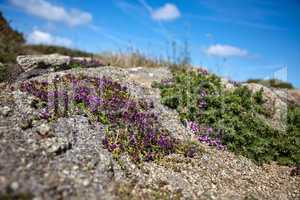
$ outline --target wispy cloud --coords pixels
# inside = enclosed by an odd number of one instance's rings
[[[205,48],[205,53],[208,55],[212,56],[228,58],[229,57],[244,57],[248,55],[248,51],[234,46],[228,45],[214,44],[216,45],[209,46],[206,50]]]
[[[29,43],[35,44],[39,44],[56,45],[70,47],[71,47],[73,43],[72,42],[70,39],[63,37],[55,36],[47,32],[46,32],[39,30],[34,30],[33,32],[29,34],[28,38],[27,38]]]
[[[152,11],[151,15],[154,20],[165,21],[172,21],[180,17],[181,15],[180,11],[179,10],[176,5],[170,3],[166,3],[165,5],[156,9]]]
[[[270,23],[270,19],[283,17],[282,16],[280,8],[274,7],[274,3],[266,3],[267,1],[263,2],[259,0],[245,0],[241,3],[233,1],[225,0],[223,1],[212,0],[208,1],[197,1],[200,3],[201,7],[205,9],[208,14],[204,15],[188,13],[184,17],[197,19],[207,21],[226,23],[257,29],[276,31],[281,31],[286,30],[286,27],[281,26],[277,24]],[[279,19],[275,21],[280,21]]]
[[[130,46],[130,43],[123,39],[119,36],[118,36],[110,31],[106,29],[102,26],[101,27],[94,24],[92,24],[87,27],[95,33],[98,34],[114,43],[117,46],[121,47],[126,47]]]
[[[92,16],[90,13],[86,12],[73,8],[69,10],[67,10],[63,7],[55,5],[51,3],[46,0],[9,0],[11,4],[17,7],[22,9],[26,12],[28,13],[47,20],[50,21],[58,22],[62,22],[71,26],[75,26],[79,25],[88,24],[92,21]]]

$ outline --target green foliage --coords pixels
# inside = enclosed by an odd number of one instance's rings
[[[174,71],[174,79],[168,82],[156,83],[156,86],[160,88],[161,92],[161,102],[171,108],[176,109],[181,118],[182,122],[195,122],[201,127],[212,127],[221,137],[222,144],[226,145],[229,150],[247,157],[254,160],[259,164],[271,161],[276,161],[282,164],[292,165],[300,162],[299,122],[300,112],[299,108],[290,108],[288,115],[288,132],[281,132],[274,129],[264,121],[261,115],[268,117],[268,112],[264,109],[263,105],[262,90],[254,94],[245,87],[241,86],[232,91],[225,91],[222,86],[218,77],[214,75],[208,75],[194,71],[182,69]]]
[[[251,79],[247,80],[247,83],[258,83],[268,87],[278,88],[287,89],[294,89],[294,87],[291,83],[283,81],[276,79],[263,80],[261,79]]]
[[[1,64],[0,65],[0,82],[5,81],[7,77],[7,69],[5,65]]]

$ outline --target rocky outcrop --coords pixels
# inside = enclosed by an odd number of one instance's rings
[[[55,71],[60,71],[69,69],[73,67],[75,68],[77,67],[81,67],[86,68],[103,66],[104,64],[101,60],[97,58],[85,57],[74,57],[66,56],[58,54],[51,54],[49,55],[28,55],[18,56],[16,60],[18,65],[23,71],[17,78],[18,81],[25,80],[34,77],[49,73]]]
[[[280,89],[272,88],[272,92],[273,90],[275,94],[283,101],[287,103],[289,103],[291,104],[300,106],[300,91],[296,89]]]
[[[225,90],[228,91],[234,90],[235,86],[234,84],[230,83],[231,82],[227,79],[223,78],[221,78],[221,83],[224,87]]]
[[[17,59],[17,63],[23,70],[24,72],[29,71],[37,67],[41,67],[43,64],[45,67],[49,67],[49,66],[53,67],[57,67],[69,64],[71,59],[70,58],[69,56],[65,56],[58,54],[52,54],[48,55],[26,55],[18,56]]]
[[[39,199],[156,199],[278,199],[296,199],[300,197],[299,187],[300,181],[299,176],[290,176],[291,168],[273,165],[258,166],[246,158],[235,155],[225,150],[220,151],[200,143],[199,150],[194,158],[190,158],[176,152],[167,156],[160,160],[138,164],[133,163],[125,153],[118,160],[114,159],[114,154],[107,151],[102,144],[102,140],[105,134],[105,126],[92,122],[86,115],[71,115],[48,121],[36,119],[37,109],[33,106],[35,99],[31,96],[18,90],[2,89],[0,95],[0,198],[17,199],[24,196]],[[166,68],[149,69],[137,68],[126,69],[107,67],[99,68],[75,69],[47,74],[31,79],[34,80],[51,80],[57,75],[62,76],[66,74],[100,77],[107,76],[127,87],[131,96],[137,99],[146,99],[154,103],[153,112],[159,114],[160,125],[171,133],[173,137],[181,141],[193,139],[191,131],[183,126],[176,111],[168,109],[160,103],[160,94],[158,89],[152,88],[150,82],[172,77],[170,71]],[[272,92],[266,90],[266,99],[272,99],[278,101]],[[255,91],[260,89],[260,85],[249,85]]]
[[[263,97],[265,101],[264,105],[270,116],[270,117],[266,119],[272,126],[272,127],[276,128],[280,130],[285,130],[286,126],[287,108],[287,103],[281,100],[275,92],[271,90],[271,89],[259,84],[253,83],[243,84],[246,86],[253,92],[259,92],[262,88],[263,92]]]

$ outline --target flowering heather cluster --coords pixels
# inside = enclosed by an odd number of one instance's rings
[[[47,101],[48,99],[48,89],[49,83],[46,81],[41,82],[35,81],[32,81],[28,82],[23,82],[20,87],[21,91],[25,92],[25,91],[29,93],[42,100],[43,101]]]
[[[241,83],[237,81],[232,80],[228,80],[228,82],[236,87],[241,86]]]
[[[201,127],[195,122],[188,122],[188,127],[195,133],[200,134],[199,138],[198,136],[198,141],[208,144],[210,146],[216,146],[218,150],[220,150],[224,149],[224,147],[221,142],[221,136],[220,132],[214,136],[213,132],[214,132],[213,128],[209,127]]]
[[[93,59],[89,60],[85,59],[81,60],[71,59],[70,64],[70,66],[74,68],[75,67],[83,67],[81,66],[88,67],[95,67],[104,66],[104,63],[97,59]]]
[[[200,89],[199,100],[199,105],[198,105],[200,109],[200,110],[206,108],[207,106],[207,101],[206,103],[205,98],[207,95],[206,91],[204,89]]]
[[[40,116],[43,119],[49,119],[54,117],[53,114],[57,116],[57,113],[66,115],[73,109],[68,109],[72,102],[75,107],[89,113],[88,116],[92,116],[93,120],[99,123],[107,125],[107,131],[104,140],[102,141],[105,148],[117,155],[123,152],[127,152],[136,162],[143,161],[149,161],[170,153],[174,151],[175,147],[175,142],[165,130],[161,130],[158,125],[158,117],[150,111],[153,107],[153,103],[149,103],[141,100],[137,101],[130,97],[125,87],[107,77],[97,78],[85,76],[76,77],[69,74],[62,77],[55,77],[51,84],[44,82],[32,81],[21,83],[21,90],[31,94],[50,105],[42,109]],[[63,92],[59,91],[59,84],[64,86]],[[59,102],[64,102],[62,106],[58,106]],[[72,95],[69,95],[69,90],[73,91]],[[60,111],[61,107],[65,112]]]
[[[198,67],[197,72],[203,75],[208,75],[208,70],[207,69],[199,68]]]

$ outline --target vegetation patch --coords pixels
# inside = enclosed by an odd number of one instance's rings
[[[261,84],[267,87],[270,87],[284,89],[294,89],[294,87],[291,83],[283,81],[276,79],[263,80],[261,79],[250,79],[246,81],[248,82],[246,83],[256,83]]]
[[[174,78],[170,80],[166,80],[159,83],[155,83],[154,86],[160,88],[161,94],[161,100],[164,105],[177,110],[183,123],[193,131],[198,137],[199,141],[221,149],[225,148],[238,154],[244,155],[260,164],[265,162],[276,161],[281,164],[291,165],[300,163],[299,108],[290,107],[288,114],[288,130],[285,132],[281,132],[272,128],[259,116],[263,115],[268,118],[268,113],[263,106],[262,90],[254,94],[244,86],[238,86],[232,91],[225,91],[219,77],[202,70],[195,71],[183,69],[173,71]]]
[[[124,152],[128,153],[135,162],[146,161],[150,161],[171,153],[175,151],[175,147],[177,143],[174,139],[170,137],[168,132],[160,127],[158,121],[158,116],[151,112],[153,104],[140,100],[136,100],[130,96],[125,87],[107,77],[99,78],[88,77],[86,76],[76,77],[69,74],[62,77],[57,77],[50,83],[46,81],[33,81],[23,82],[20,87],[21,91],[29,93],[38,98],[39,102],[37,107],[41,107],[40,118],[42,119],[53,120],[59,117],[66,116],[72,112],[79,112],[84,114],[97,123],[101,123],[106,126],[105,137],[102,144],[117,157]]]

